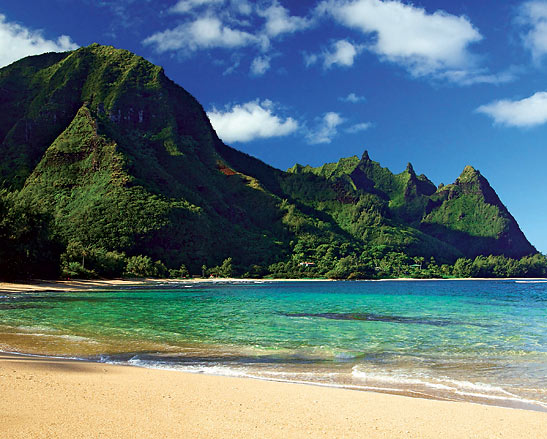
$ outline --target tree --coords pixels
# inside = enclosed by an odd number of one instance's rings
[[[472,277],[474,272],[473,268],[473,264],[471,260],[464,258],[458,258],[454,264],[453,273],[455,276],[463,278]]]
[[[157,261],[153,262],[149,256],[138,255],[129,258],[127,262],[126,273],[128,276],[137,277],[162,277],[167,274],[167,270],[165,266],[161,261]]]
[[[0,189],[0,278],[58,277],[59,257],[62,250],[61,246],[54,238],[51,229],[52,220],[51,216],[38,211],[35,206],[27,202],[23,202],[17,199],[17,193],[12,193]]]
[[[220,267],[219,273],[220,277],[231,277],[233,276],[233,272],[232,259],[231,257],[225,259]]]

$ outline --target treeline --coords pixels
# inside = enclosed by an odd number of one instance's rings
[[[401,252],[385,251],[385,248],[377,247],[363,251],[361,255],[351,254],[339,258],[330,246],[321,260],[302,260],[293,254],[291,259],[264,266],[255,264],[251,266],[239,265],[230,257],[225,259],[220,265],[212,266],[202,265],[200,272],[190,273],[184,264],[177,268],[167,268],[162,261],[154,261],[147,255],[127,256],[123,253],[97,248],[86,248],[77,242],[71,242],[64,253],[60,257],[60,275],[64,278],[131,277],[186,278],[191,276],[225,278],[235,277],[248,278],[322,278],[352,280],[363,279],[383,279],[407,277],[412,278],[468,278],[547,277],[547,256],[538,254],[518,259],[513,259],[502,256],[478,256],[474,259],[460,258],[453,264],[438,264],[433,257],[427,260],[423,257],[411,257]]]
[[[0,194],[0,279],[46,278],[109,278],[128,277],[185,278],[193,276],[206,277],[285,278],[374,279],[409,277],[413,278],[524,277],[547,277],[547,255],[537,254],[514,260],[503,256],[478,256],[473,259],[459,258],[453,264],[439,263],[434,259],[421,256],[410,256],[387,245],[365,246],[357,243],[339,242],[332,238],[318,239],[316,235],[303,233],[289,244],[291,252],[280,256],[275,263],[243,264],[238,262],[238,252],[215,265],[195,264],[189,269],[184,265],[172,267],[162,260],[154,260],[149,255],[129,254],[83,243],[77,240],[71,240],[67,243],[56,233],[52,216],[39,211],[10,192],[3,190]]]
[[[538,278],[547,277],[547,255],[537,254],[517,259],[508,258],[502,255],[478,256],[474,259],[460,258],[456,260],[454,264],[438,264],[433,257],[427,260],[423,257],[412,257],[400,252],[389,251],[382,255],[378,248],[365,251],[359,256],[353,254],[335,259],[329,264],[323,259],[316,262],[311,260],[305,261],[292,260],[275,264],[269,267],[270,276],[282,278],[323,277],[334,279],[360,279],[421,278],[491,278],[524,277]],[[328,269],[329,265],[333,268]]]

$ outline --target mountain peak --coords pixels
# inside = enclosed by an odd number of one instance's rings
[[[410,162],[404,172],[396,175],[369,157],[369,151],[317,167],[295,165],[288,173],[276,170],[254,158],[224,145],[215,133],[203,108],[189,93],[165,76],[163,70],[131,52],[95,43],[72,52],[35,56],[0,69],[2,123],[0,129],[0,184],[13,188],[24,202],[38,200],[55,219],[55,234],[64,242],[78,241],[85,245],[160,259],[172,268],[185,264],[195,273],[203,265],[219,264],[230,256],[242,266],[268,267],[273,263],[290,261],[294,250],[310,242],[310,234],[318,245],[338,246],[346,242],[360,251],[376,245],[389,245],[389,249],[450,260],[463,255],[490,254],[523,255],[535,252],[481,174],[468,165],[454,185],[435,194],[435,186],[423,175],[417,176]]]
[[[481,177],[480,171],[476,170],[476,169],[469,165],[467,165],[462,172],[458,178],[458,182],[459,181],[463,183],[475,180],[480,177]]]

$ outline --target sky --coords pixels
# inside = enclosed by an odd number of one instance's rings
[[[547,0],[510,1],[488,0],[414,0],[178,0],[3,0],[0,4],[0,67],[30,54],[70,50],[96,42],[129,50],[163,67],[169,77],[189,91],[202,104],[219,136],[228,144],[283,170],[297,163],[316,166],[368,151],[371,158],[398,174],[411,162],[417,173],[424,173],[436,184],[454,182],[467,164],[477,168],[489,181],[533,245],[543,253],[547,251]]]

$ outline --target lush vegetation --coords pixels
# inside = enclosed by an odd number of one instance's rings
[[[409,276],[422,277],[536,275],[543,269],[544,257],[536,253],[484,177],[468,166],[454,184],[438,188],[423,175],[417,175],[411,165],[398,175],[370,160],[368,153],[315,168],[297,165],[284,173],[221,143],[201,106],[190,94],[167,78],[162,69],[129,52],[95,44],[72,52],[29,57],[0,70],[1,115],[0,120],[0,187],[6,188],[0,195],[0,277],[167,277],[206,276],[371,278]]]
[[[410,277],[415,278],[518,277],[547,277],[547,256],[539,254],[514,259],[503,256],[478,256],[473,259],[459,258],[452,264],[440,264],[433,258],[426,259],[422,256],[409,257],[406,253],[393,251],[386,245],[366,247],[351,244],[347,242],[325,242],[313,234],[301,236],[299,240],[292,242],[292,253],[286,259],[270,264],[244,264],[229,256],[218,265],[209,267],[205,264],[190,272],[184,264],[174,268],[167,268],[163,262],[141,254],[129,256],[126,253],[72,240],[64,246],[59,237],[53,234],[52,218],[37,212],[29,205],[21,204],[15,194],[3,190],[0,194],[0,264],[2,278],[45,277],[78,278],[155,277],[187,278],[191,276],[212,277],[369,279]]]

